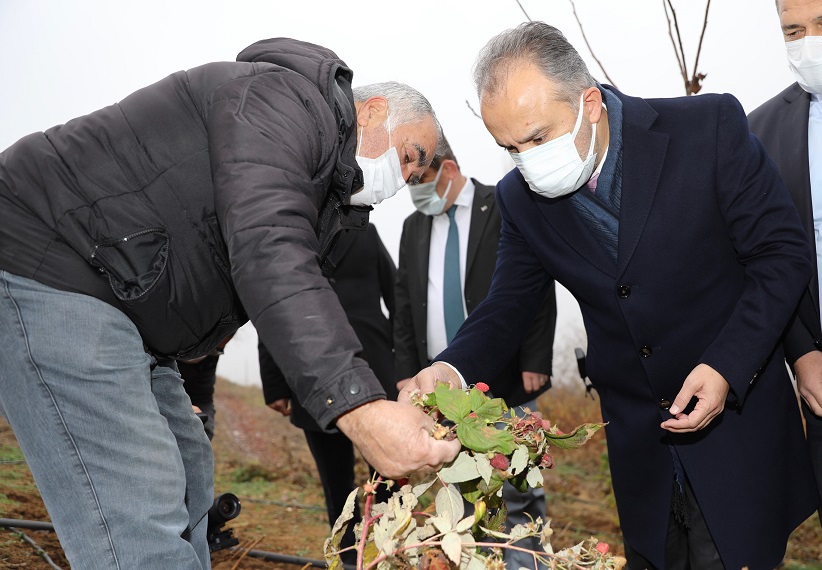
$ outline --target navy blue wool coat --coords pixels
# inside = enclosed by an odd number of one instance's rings
[[[497,192],[503,223],[497,266],[488,298],[472,313],[450,346],[437,358],[455,365],[470,382],[495,370],[514,353],[551,280],[561,282],[579,301],[588,337],[588,372],[601,397],[613,484],[625,541],[657,567],[663,568],[673,480],[673,464],[669,443],[675,446],[726,568],[772,569],[782,560],[788,535],[817,508],[818,501],[795,397],[778,342],[811,274],[812,255],[795,208],[774,167],[757,140],[750,135],[743,109],[731,95],[706,95],[690,98],[645,100],[617,93],[623,104],[623,174],[616,264],[588,229],[567,197],[549,200],[532,192],[516,169],[498,184]],[[705,429],[693,434],[672,435],[659,427],[670,415],[660,402],[674,400],[689,372],[701,362],[711,366],[729,382],[731,391],[724,411]]]

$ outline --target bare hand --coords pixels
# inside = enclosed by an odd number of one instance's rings
[[[396,384],[398,391],[400,391],[413,379],[411,378],[404,378],[406,379],[399,380]]]
[[[818,351],[813,351],[804,355],[797,360],[794,366],[797,378],[797,387],[800,394],[814,413],[819,416],[822,416],[822,352]]]
[[[549,381],[549,376],[545,374],[523,371],[522,374],[523,385],[526,392],[529,393],[535,392],[541,389]]]
[[[682,388],[676,397],[669,411],[676,418],[667,420],[661,424],[662,428],[675,433],[695,432],[704,428],[719,414],[724,410],[724,406],[730,387],[726,380],[716,370],[705,364],[699,364],[688,376],[685,380]],[[680,413],[694,396],[699,400],[691,414]]]
[[[292,412],[291,403],[290,399],[286,398],[282,398],[274,401],[268,404],[270,408],[278,412],[284,416],[290,416]]]
[[[409,403],[412,392],[419,390],[422,395],[433,391],[438,383],[450,384],[452,388],[462,388],[462,382],[459,377],[453,369],[447,365],[437,362],[422,370],[402,387],[398,397],[399,402]]]
[[[435,424],[434,420],[418,408],[410,404],[385,400],[376,400],[363,405],[337,418],[336,425],[358,448],[367,462],[381,475],[392,479],[401,478],[413,473],[426,473],[436,471],[445,463],[452,461],[460,451],[461,445],[458,439],[450,441],[435,439],[430,435]]]

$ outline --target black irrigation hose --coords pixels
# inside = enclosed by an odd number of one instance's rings
[[[0,518],[0,527],[6,527],[10,528],[15,527],[20,528],[24,528],[32,530],[37,530],[54,531],[53,523],[48,522],[44,522],[16,519],[10,519]]]
[[[323,512],[327,512],[326,507],[311,505],[307,505],[295,504],[282,501],[273,500],[255,499],[245,498],[241,501],[246,502],[260,504],[266,504],[304,510]]]
[[[13,526],[6,527],[11,531],[19,534],[22,539],[33,547],[34,547],[40,557],[54,570],[62,570],[61,566],[57,566],[49,556],[34,540],[17,528]],[[44,531],[48,529],[40,529]],[[22,521],[25,522],[32,522],[30,521]],[[2,520],[8,520],[7,518]]]

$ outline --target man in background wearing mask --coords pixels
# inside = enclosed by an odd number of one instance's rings
[[[785,354],[795,374],[797,386],[802,399],[802,408],[806,423],[806,430],[818,488],[822,495],[822,329],[820,325],[820,276],[822,268],[822,163],[822,18],[822,0],[777,0],[776,5],[786,46],[789,65],[795,76],[796,82],[752,112],[749,118],[751,131],[761,139],[771,158],[775,161],[797,207],[811,245],[816,250],[816,268],[784,339]]]
[[[425,171],[436,151],[440,129],[427,99],[406,85],[388,82],[351,91],[352,72],[330,49],[280,37],[251,45],[233,62],[212,63],[176,73],[103,109],[22,139],[0,155],[0,365],[0,410],[15,432],[72,567],[88,569],[135,568],[201,569],[210,567],[206,514],[213,500],[213,464],[210,444],[184,390],[173,361],[201,358],[250,318],[299,400],[323,429],[340,428],[359,448],[367,460],[388,478],[435,467],[456,457],[460,442],[436,441],[428,434],[434,421],[415,407],[388,401],[374,374],[357,355],[362,348],[321,268],[339,230],[366,227],[369,205],[389,197]]]
[[[811,253],[798,216],[774,166],[749,130],[741,105],[729,94],[645,101],[597,84],[577,52],[557,29],[538,21],[504,32],[489,42],[480,54],[474,71],[484,123],[498,144],[512,155],[517,167],[498,184],[497,201],[503,220],[497,266],[489,296],[468,318],[448,348],[403,390],[430,389],[435,380],[474,382],[499,370],[518,348],[553,279],[563,284],[578,299],[588,335],[588,373],[601,398],[613,486],[630,568],[771,569],[780,564],[791,531],[813,513],[819,502],[798,409],[778,342],[811,275]]]
[[[399,267],[395,292],[396,306],[394,322],[395,373],[399,389],[447,346],[464,320],[487,295],[496,262],[501,222],[493,189],[463,175],[450,146],[445,141],[442,152],[436,156],[418,184],[408,186],[417,211],[405,219],[400,245]],[[537,411],[536,397],[550,387],[554,333],[556,318],[556,297],[551,286],[520,350],[498,374],[476,378],[487,383],[493,396],[503,398],[515,414],[520,406]],[[545,518],[545,497],[542,488],[521,493],[507,482],[503,489],[508,512],[507,525],[523,524],[540,517]],[[529,554],[505,549],[505,563],[510,568],[528,567],[534,561]],[[537,538],[517,542],[518,546],[534,549],[540,548]]]

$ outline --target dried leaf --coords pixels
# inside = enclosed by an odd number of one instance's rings
[[[574,449],[579,447],[585,443],[600,429],[606,425],[601,423],[587,423],[577,427],[574,431],[568,434],[552,433],[553,429],[549,432],[545,432],[549,443],[554,446],[561,449]]]
[[[441,542],[441,547],[443,551],[454,564],[459,564],[462,550],[462,540],[457,532],[452,531],[445,534]]]
[[[537,488],[542,487],[544,483],[544,479],[540,469],[536,467],[532,467],[528,472],[526,478],[528,485],[532,488]]]
[[[452,463],[440,469],[439,474],[440,479],[446,483],[458,483],[478,479],[480,476],[475,458],[467,451],[462,451]]]
[[[514,452],[510,462],[510,470],[512,475],[516,475],[523,471],[528,466],[529,454],[528,449],[523,445],[519,445]]]
[[[448,484],[439,490],[436,497],[436,506],[437,514],[447,518],[450,522],[451,528],[454,528],[457,522],[463,518],[464,512],[464,506],[462,497],[457,488],[452,484]]]
[[[421,497],[438,479],[437,474],[433,472],[420,482],[416,484],[412,487],[412,493],[417,497]]]
[[[356,500],[359,488],[355,488],[348,496],[345,503],[342,511],[340,515],[333,525],[331,535],[324,543],[324,552],[327,560],[331,560],[339,549],[342,538],[348,523],[353,517]]]
[[[477,470],[480,475],[487,486],[489,484],[493,471],[493,469],[490,464],[490,459],[484,454],[478,454],[474,456],[474,457]]]
[[[457,523],[455,528],[456,532],[460,533],[464,533],[472,528],[475,522],[475,515],[469,515]]]

